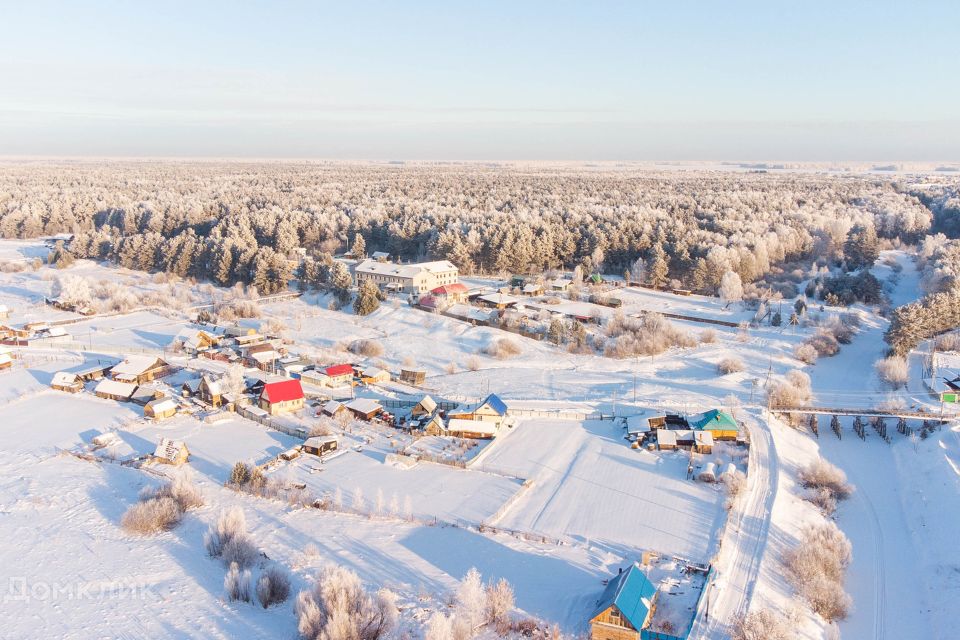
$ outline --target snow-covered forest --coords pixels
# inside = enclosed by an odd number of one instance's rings
[[[427,257],[451,259],[464,273],[532,272],[581,265],[590,273],[602,265],[608,272],[622,272],[643,258],[646,278],[656,284],[677,283],[692,290],[716,290],[724,273],[733,270],[745,284],[757,281],[787,261],[818,259],[823,263],[845,259],[844,248],[856,234],[916,243],[935,226],[953,234],[957,229],[957,179],[945,177],[918,190],[901,178],[791,173],[663,172],[625,168],[591,169],[555,166],[148,163],[6,164],[0,178],[0,236],[22,238],[65,232],[79,234],[71,249],[79,257],[108,258],[128,267],[211,279],[218,284],[255,283],[262,292],[277,290],[288,275],[283,259],[297,246],[318,254],[347,250],[358,233],[369,251],[384,250],[404,260]]]

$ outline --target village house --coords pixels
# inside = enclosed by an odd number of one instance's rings
[[[422,430],[425,435],[440,436],[445,436],[449,435],[447,428],[439,414],[432,415],[434,416],[418,420],[412,420],[409,427],[411,430],[416,429]]]
[[[390,255],[388,252],[380,251],[376,251],[372,253],[371,258],[379,262],[385,262],[389,260]]]
[[[102,379],[97,385],[94,390],[95,395],[101,398],[119,401],[129,401],[138,386],[136,384],[107,379]]]
[[[7,369],[11,368],[13,363],[12,355],[12,351],[9,347],[4,345],[0,345],[0,370]]]
[[[275,415],[297,411],[303,408],[305,399],[300,380],[284,380],[265,384],[259,398],[259,407],[271,415]]]
[[[282,356],[270,342],[264,342],[251,346],[246,349],[246,358],[249,365],[257,368],[263,371],[273,371],[276,367],[276,362]]]
[[[223,386],[221,381],[215,380],[207,375],[203,375],[200,380],[197,386],[196,394],[202,401],[215,407],[220,407],[224,400]]]
[[[51,382],[51,387],[56,390],[72,393],[77,393],[83,390],[83,384],[81,380],[75,373],[67,372],[56,372]]]
[[[154,385],[148,385],[139,385],[130,398],[131,401],[138,405],[143,406],[156,399],[164,396],[164,393]]]
[[[344,413],[349,411],[343,403],[335,400],[330,400],[324,404],[321,410],[322,414],[332,418],[334,418]]]
[[[371,420],[382,412],[382,407],[377,401],[365,398],[357,398],[352,400],[344,405],[356,418],[367,421]]]
[[[189,458],[189,451],[185,443],[181,441],[176,441],[162,437],[153,455],[154,460],[161,463],[176,465],[181,465],[187,462]]]
[[[338,387],[351,384],[354,376],[354,370],[352,366],[348,364],[341,364],[325,368],[323,372],[327,377],[327,386],[332,387]]]
[[[377,384],[389,382],[391,378],[388,371],[375,367],[365,367],[360,374],[361,381],[365,384]]]
[[[628,438],[638,440],[646,436],[649,432],[664,427],[666,423],[666,417],[664,413],[650,410],[645,410],[633,415],[627,416],[625,420]]]
[[[638,565],[634,564],[610,580],[593,613],[590,617],[591,640],[641,640],[641,631],[648,626],[656,607],[657,589]]]
[[[219,344],[219,336],[201,329],[188,328],[184,328],[174,338],[173,345],[190,354],[195,354],[209,350]]]
[[[359,286],[364,280],[371,280],[381,289],[419,295],[441,286],[457,283],[459,273],[457,267],[448,261],[438,261],[422,263],[399,264],[371,259],[365,259],[354,267],[355,284]]]
[[[98,365],[93,365],[74,373],[84,382],[99,380],[105,377],[113,365],[111,364],[96,364]]]
[[[515,306],[520,302],[520,299],[505,293],[500,292],[482,295],[477,298],[477,303],[487,307],[491,307],[500,310]]]
[[[658,429],[656,432],[657,448],[660,450],[676,450],[678,445],[677,435],[677,431],[666,429]]]
[[[558,278],[550,282],[550,289],[555,292],[567,292],[572,284],[572,280],[565,278]]]
[[[522,294],[528,296],[538,296],[544,293],[543,287],[538,283],[533,282],[523,285],[521,290]]]
[[[468,296],[468,288],[463,283],[455,282],[456,283],[443,285],[430,290],[430,295],[437,301],[444,303],[444,306],[456,303],[462,303],[467,302]]]
[[[692,429],[711,432],[714,440],[736,440],[739,428],[735,419],[728,413],[717,409],[713,409],[704,413],[695,415],[688,418],[688,423]]]
[[[411,410],[411,417],[418,418],[429,416],[435,412],[437,408],[437,404],[430,395],[425,395]]]
[[[167,397],[152,400],[144,406],[144,416],[156,420],[166,419],[175,415],[178,410],[178,404],[173,398]]]
[[[336,451],[339,447],[339,439],[335,436],[315,436],[307,439],[302,446],[303,451],[306,453],[319,456]]]
[[[159,357],[146,355],[129,356],[122,362],[112,367],[110,376],[115,380],[121,382],[141,384],[169,374],[169,365]]]
[[[492,422],[498,425],[506,418],[507,410],[507,405],[495,394],[491,394],[475,406],[470,406],[460,407],[451,411],[447,417],[453,419],[483,421]]]

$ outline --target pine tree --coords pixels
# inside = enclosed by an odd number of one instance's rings
[[[563,343],[566,338],[567,328],[564,322],[559,318],[553,318],[550,323],[547,335],[548,340],[553,343],[558,345]]]
[[[379,307],[380,301],[380,293],[376,284],[371,279],[364,279],[358,288],[358,292],[353,305],[354,311],[357,315],[364,316],[368,315],[373,312]]]
[[[649,269],[649,280],[650,284],[656,287],[661,287],[666,284],[669,271],[666,255],[662,246],[658,244],[654,246]]]
[[[359,260],[360,259],[366,258],[366,243],[363,236],[358,233],[354,235],[354,240],[352,245],[351,252],[354,258]]]

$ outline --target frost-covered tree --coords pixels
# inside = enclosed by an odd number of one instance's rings
[[[737,302],[743,299],[743,288],[740,276],[735,271],[728,271],[721,277],[720,286],[718,292],[720,297],[726,303]]]

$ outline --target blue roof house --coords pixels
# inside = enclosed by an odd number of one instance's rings
[[[634,564],[610,581],[590,619],[592,640],[640,640],[642,631],[649,623],[656,605],[657,589],[638,565]]]

